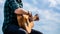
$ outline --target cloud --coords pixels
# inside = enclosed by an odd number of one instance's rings
[[[3,4],[5,1],[6,0],[0,0],[0,4]]]
[[[38,4],[37,0],[32,0],[33,4]]]
[[[43,11],[39,10],[39,14],[41,14],[43,18],[48,19],[46,20],[51,20],[56,22],[60,22],[60,19],[57,17],[60,17],[60,13],[56,13],[50,10],[41,10]]]
[[[60,16],[60,14],[56,13],[51,10],[45,9],[40,9],[35,6],[32,5],[28,3],[24,3],[24,8],[26,9],[34,12],[35,11],[36,12],[37,10],[37,14],[39,11],[39,15],[40,13],[43,17],[44,18],[48,20],[52,20],[55,21],[60,22],[58,18],[56,18],[54,17],[59,16],[60,18],[59,14]],[[32,9],[33,9],[33,10],[32,11]]]
[[[60,4],[60,0],[56,0],[57,4]]]
[[[49,0],[50,4],[50,7],[55,7],[57,4],[56,0]]]
[[[0,3],[3,3],[3,0],[0,0]]]
[[[49,7],[57,7],[57,9],[59,4],[60,6],[60,0],[48,0],[50,3]]]

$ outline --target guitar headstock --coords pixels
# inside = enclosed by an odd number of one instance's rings
[[[35,16],[32,16],[32,12],[29,12],[29,10],[27,15],[29,16],[29,20],[30,22],[33,21],[39,21],[39,17],[37,13]]]
[[[34,17],[34,21],[38,21],[39,19],[39,17],[37,13]]]

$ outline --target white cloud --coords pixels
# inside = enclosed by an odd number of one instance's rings
[[[50,7],[55,7],[57,4],[56,0],[48,0],[50,3]]]
[[[23,8],[32,12],[37,11],[38,8],[36,6],[36,8],[32,5],[28,3],[24,2],[26,3],[23,3],[24,7]]]
[[[60,4],[60,0],[56,0],[57,4]]]
[[[4,0],[0,0],[0,3],[4,2],[2,1]]]
[[[51,10],[45,9],[40,9],[35,6],[32,5],[28,3],[25,3],[24,5],[27,10],[28,7],[28,10],[32,11],[36,11],[34,12],[38,11],[40,15],[44,16],[42,17],[48,20],[57,21],[55,22],[60,22],[60,19],[58,19],[59,16],[60,18],[59,14],[60,15],[59,13],[56,13]],[[52,2],[53,2],[53,1],[52,0]],[[58,17],[57,17],[57,16],[58,16]]]
[[[42,10],[44,9],[38,11],[40,15],[41,13],[42,17],[48,20],[55,21],[56,22],[60,22],[60,19],[57,18],[60,17],[60,14],[58,13],[56,13],[50,10]]]
[[[4,3],[5,0],[0,0],[0,3]]]
[[[35,4],[38,4],[37,0],[33,0],[31,1]]]

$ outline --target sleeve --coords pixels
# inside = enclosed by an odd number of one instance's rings
[[[16,0],[9,0],[9,6],[14,12],[15,10],[16,9],[20,7]],[[21,6],[22,6],[22,5],[21,4]]]

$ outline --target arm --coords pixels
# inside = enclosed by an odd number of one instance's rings
[[[19,8],[15,10],[15,14],[19,15],[20,14],[28,14],[28,12],[25,12],[27,11],[22,8]]]

